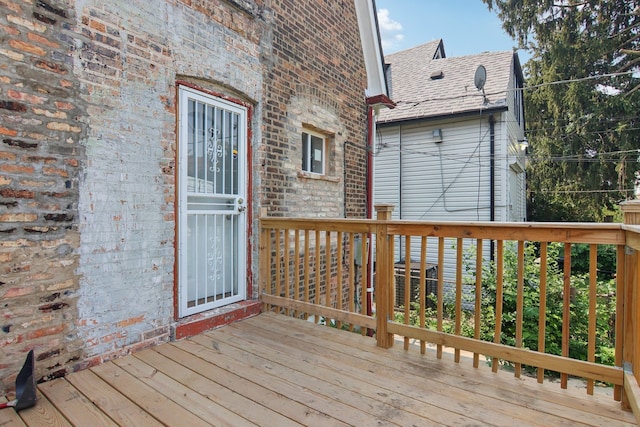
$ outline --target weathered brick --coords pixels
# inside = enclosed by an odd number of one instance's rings
[[[5,138],[2,142],[8,146],[15,147],[24,148],[28,149],[37,148],[38,144],[36,143],[32,143],[21,140],[13,139],[9,138]]]
[[[25,190],[19,190],[6,188],[4,189],[0,189],[0,196],[7,198],[23,198],[32,199],[35,197],[35,193],[33,191]]]
[[[115,326],[118,328],[125,328],[127,327],[141,322],[144,321],[145,316],[144,314],[138,316],[127,319],[125,319],[116,323]]]
[[[2,24],[0,24],[0,29],[3,33],[7,35],[16,36],[20,34],[20,31],[17,29],[11,26],[7,26]]]
[[[7,173],[11,173],[13,174],[18,173],[31,174],[35,171],[33,166],[25,165],[21,165],[9,164],[1,165],[0,163],[0,171]]]
[[[0,55],[6,56],[7,57],[15,61],[20,61],[24,60],[24,56],[22,53],[11,50],[0,48]]]
[[[38,34],[35,34],[31,32],[27,34],[27,39],[33,42],[52,48],[59,48],[60,44],[57,42],[53,40],[51,40],[45,37]]]
[[[42,328],[28,332],[27,335],[27,339],[35,339],[55,335],[62,333],[65,329],[65,325],[60,325],[44,328]]]
[[[68,177],[69,175],[68,171],[62,169],[50,167],[43,167],[42,171],[44,175],[55,175],[63,177]]]
[[[54,104],[57,107],[55,108],[66,110],[71,110],[75,107],[71,103],[63,101],[55,101]]]
[[[34,22],[27,18],[14,15],[9,14],[11,15],[7,15],[7,21],[14,24],[24,27],[30,30],[35,31],[42,33],[42,32],[46,31],[46,26],[36,22]]]
[[[2,126],[0,126],[0,134],[11,136],[17,136],[18,132],[15,130],[6,128]]]
[[[6,152],[2,151],[4,152],[0,152],[0,160],[2,160],[15,161],[17,158],[16,154],[10,152]]]
[[[19,40],[9,40],[9,46],[17,50],[33,54],[40,56],[44,56],[46,54],[46,50],[38,46]]]
[[[46,125],[47,129],[65,132],[70,132],[79,133],[83,130],[81,128],[77,126],[73,126],[67,123],[57,122],[51,122]]]
[[[68,73],[67,67],[61,64],[43,60],[35,61],[35,66],[39,68],[59,74],[63,75]],[[64,84],[60,84],[63,86],[64,88]],[[70,86],[65,86],[68,87]]]
[[[37,0],[36,3],[37,7],[43,10],[54,14],[62,18],[67,18],[69,17],[69,13],[65,9],[54,6],[46,1],[42,0]]]
[[[7,95],[11,98],[18,100],[23,101],[30,104],[43,104],[46,102],[46,98],[39,96],[26,93],[14,90],[8,90]]]
[[[38,217],[37,214],[27,213],[5,213],[0,215],[0,222],[31,222],[36,221]]]
[[[11,110],[11,111],[22,112],[26,112],[27,110],[27,106],[23,103],[16,102],[12,101],[0,101],[0,109]]]
[[[1,297],[5,299],[10,298],[21,297],[27,295],[33,294],[36,289],[34,286],[23,286],[25,287],[13,288],[7,289]],[[9,272],[5,270],[5,274],[9,274]]]
[[[34,18],[48,25],[52,25],[57,23],[57,20],[48,16],[42,14],[34,11],[33,16]]]

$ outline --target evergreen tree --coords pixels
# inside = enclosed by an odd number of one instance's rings
[[[620,201],[633,197],[634,171],[639,170],[640,126],[640,83],[638,79],[640,59],[640,0],[483,0],[491,10],[496,10],[505,30],[533,55],[525,66],[526,84],[525,103],[529,145],[528,186],[528,218],[532,221],[602,221],[604,212],[614,208]]]

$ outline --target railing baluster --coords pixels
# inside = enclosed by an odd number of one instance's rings
[[[319,229],[315,231],[315,271],[314,275],[315,281],[314,298],[314,302],[316,305],[320,305],[320,301],[321,273],[321,232]],[[319,316],[314,314],[314,322],[317,323],[319,322]]]
[[[523,335],[523,320],[524,298],[524,241],[518,241],[517,256],[517,288],[516,311],[516,330],[515,345],[518,349],[522,347]],[[521,374],[522,364],[516,362],[514,372],[516,378],[520,378]]]
[[[515,376],[521,376],[523,367],[537,368],[537,381],[543,383],[546,371],[560,372],[562,388],[566,388],[568,375],[584,377],[589,395],[594,393],[597,380],[615,384],[613,391],[615,400],[625,400],[621,365],[636,358],[634,347],[638,341],[624,323],[632,324],[633,308],[626,303],[635,293],[637,256],[627,255],[638,243],[638,232],[613,225],[553,225],[443,224],[392,221],[388,218],[373,222],[358,220],[354,222],[293,219],[290,224],[282,219],[261,218],[259,255],[259,295],[266,301],[264,309],[303,318],[327,319],[326,325],[349,326],[364,333],[378,327],[378,345],[387,348],[393,345],[393,334],[402,336],[407,350],[412,339],[420,340],[420,354],[428,354],[428,342],[436,344],[437,357],[441,359],[444,346],[454,349],[456,363],[460,362],[462,350],[473,353],[473,366],[480,369],[480,355],[491,357],[492,371],[498,371],[503,360],[515,364]],[[604,359],[595,364],[601,330],[598,321],[602,301],[597,266],[599,245],[616,245],[616,314],[611,319],[615,324],[615,367],[607,367]],[[582,293],[576,296],[572,280],[572,244],[589,242],[589,282],[577,284]],[[367,293],[369,279],[368,236],[378,236],[376,291],[377,319],[368,318]],[[428,318],[428,292],[434,292],[429,286],[428,253],[429,239],[438,239],[437,261],[438,271],[435,319]],[[482,341],[483,321],[491,322],[482,298],[490,293],[495,279],[495,327],[490,342]],[[487,262],[483,261],[484,243],[489,240],[497,242],[495,272],[487,283]],[[394,239],[403,239],[404,275],[394,276]],[[586,361],[571,359],[575,339],[579,346],[584,340],[586,328]],[[538,275],[531,269],[530,250],[535,243],[540,245]],[[557,244],[564,245],[564,269],[559,272],[552,257],[556,256]],[[394,304],[404,302],[404,322],[394,322]],[[404,293],[394,297],[395,279],[405,279]],[[445,280],[455,281],[455,301],[445,291]],[[571,319],[574,303],[579,307],[586,305],[580,318]],[[412,263],[412,251],[418,254],[415,240],[420,237],[420,259]],[[511,316],[512,306],[506,309],[515,289],[515,320]],[[588,313],[588,325],[578,331],[578,322]],[[517,255],[505,246],[505,238],[517,248]],[[547,315],[547,311],[563,318],[560,322],[545,324],[556,320]],[[551,333],[562,324],[562,336],[552,342],[557,334]],[[530,296],[539,300],[539,307],[529,307]],[[560,291],[564,292],[557,306],[551,304]],[[502,343],[505,332],[516,333],[505,338],[512,348]],[[504,271],[515,257],[514,271]],[[445,273],[445,264],[453,270],[450,279]],[[504,320],[509,319],[509,329],[502,329]],[[468,280],[475,271],[475,285]],[[464,250],[475,243],[475,251]],[[453,313],[445,319],[445,313],[451,308]],[[531,309],[538,319],[530,319]],[[530,288],[537,279],[537,289]],[[537,347],[535,352],[525,347]]]
[[[569,357],[570,322],[571,284],[571,243],[565,243],[564,248],[564,254],[563,279],[564,283],[563,288],[563,313],[562,336],[562,348],[561,353],[563,357]],[[565,373],[561,373],[561,388],[566,389],[568,385],[568,375]]]
[[[305,228],[304,257],[304,301],[309,304],[310,301],[310,230]],[[309,315],[306,311],[304,315],[305,320],[308,320]]]
[[[427,247],[427,237],[423,235],[421,239],[420,264],[419,295],[419,305],[420,309],[419,318],[419,323],[421,328],[425,327],[426,294],[426,269]],[[421,354],[426,354],[426,343],[423,339],[420,342],[420,348]]]
[[[261,237],[260,238],[262,246],[262,249],[259,262],[261,266],[261,271],[259,295],[263,293],[271,293],[271,289],[267,289],[267,283],[271,287],[271,282],[268,278],[271,272],[271,265],[273,265],[273,260],[271,252],[271,229],[265,227],[262,228],[260,233]],[[264,304],[263,310],[270,311],[272,307],[268,304]]]
[[[463,256],[463,238],[457,238],[456,255],[456,285],[455,308],[455,335],[461,335],[462,299],[462,278]],[[459,363],[460,359],[460,349],[455,347],[454,356],[455,363]]]
[[[281,258],[281,229],[274,229],[275,245],[276,256],[275,261],[276,261],[275,288],[275,296],[281,296],[282,285],[281,280],[282,269]],[[282,309],[278,307],[276,312],[281,313]]]
[[[348,254],[349,276],[349,288],[348,292],[349,304],[349,312],[355,312],[355,301],[356,295],[355,290],[356,286],[354,248],[355,250],[355,244],[354,233],[349,233],[349,249]],[[354,331],[354,325],[350,323],[350,331]]]
[[[476,239],[476,268],[475,272],[476,276],[475,287],[475,302],[474,325],[474,339],[480,339],[481,315],[482,289],[482,273],[483,239]],[[478,368],[479,364],[479,353],[473,353],[473,364],[474,368]]]
[[[388,286],[388,293],[386,296],[386,306],[390,317],[386,320],[393,320],[394,311],[395,297],[397,290],[395,276],[393,268],[394,264],[395,244],[395,240],[394,236],[390,235],[388,237],[388,247],[387,251],[389,269],[387,271],[389,283]],[[394,341],[391,338],[389,345],[392,346]]]
[[[444,249],[445,241],[444,237],[438,237],[438,263],[437,308],[437,332],[443,332],[444,300],[444,273],[443,269],[444,265]],[[441,360],[442,356],[443,346],[439,343],[437,346],[437,358]]]
[[[331,236],[331,231],[325,231],[325,296],[325,306],[330,308],[331,304],[331,267],[332,263]],[[330,319],[325,318],[325,325],[329,327],[330,326]]]
[[[283,230],[284,261],[284,288],[285,298],[290,299],[290,289],[291,285],[290,276],[290,267],[289,263],[290,259],[289,250],[290,245],[289,244],[290,230],[287,229]],[[285,308],[285,313],[288,317],[290,314],[290,310]]]
[[[624,299],[625,267],[625,249],[624,245],[617,245],[616,262],[616,305],[615,328],[615,366],[619,367],[623,366],[623,340],[624,328],[624,316],[619,315],[624,313]],[[622,400],[622,386],[616,385],[614,387],[614,398],[617,402]]]
[[[548,251],[547,242],[541,242],[540,251],[540,265],[539,290],[540,294],[539,301],[538,330],[538,351],[544,354],[545,350],[546,324],[546,310],[547,288],[547,259]],[[544,379],[544,368],[537,368],[537,381],[542,384]]]
[[[336,305],[337,309],[342,310],[343,308],[343,232],[339,231],[337,234],[337,247],[336,251],[337,274],[337,284]],[[337,321],[335,326],[339,329],[343,328],[342,327],[342,321]]]
[[[295,238],[294,247],[295,260],[294,265],[294,297],[295,301],[299,301],[300,297],[300,242],[300,232],[297,228],[294,232],[294,240]],[[295,310],[294,315],[296,318],[300,316],[299,310]]]
[[[504,240],[497,240],[496,263],[496,297],[495,322],[494,343],[501,343],[502,324],[503,304],[504,266]],[[492,360],[492,371],[497,373],[499,366],[499,359],[495,357]]]
[[[597,288],[597,244],[591,244],[589,250],[590,257],[589,264],[589,304],[588,327],[588,353],[587,360],[590,362],[595,362],[596,336],[596,328]],[[594,380],[590,379],[587,382],[587,394],[593,395],[594,391]]]
[[[360,301],[361,311],[360,311],[362,315],[367,315],[367,292],[368,278],[367,257],[368,253],[367,246],[367,235],[364,233],[362,233],[361,238],[361,258],[360,273],[361,277],[360,292]],[[366,336],[367,328],[361,328],[361,334]]]
[[[405,258],[404,281],[404,323],[408,325],[410,320],[410,313],[411,309],[410,305],[411,287],[411,236],[405,236]],[[409,342],[409,337],[404,337],[404,349],[408,351],[410,340]]]

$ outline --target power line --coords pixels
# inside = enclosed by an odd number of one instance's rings
[[[530,190],[530,192],[545,193],[571,194],[584,194],[603,193],[634,192],[634,189],[626,189],[604,190],[571,190],[541,189],[535,192]]]
[[[565,155],[535,155],[526,157],[528,162],[542,162],[546,161],[559,162],[567,162],[618,163],[624,160],[620,158],[605,159],[599,158],[605,156],[611,156],[629,153],[638,153],[638,150],[623,150],[625,151],[603,152],[593,153],[593,157],[587,157],[587,154]],[[446,160],[454,161],[458,161],[466,164],[469,156],[463,153],[456,155],[444,155],[439,152],[408,148],[400,148],[397,144],[390,145],[382,143],[378,152],[378,154],[386,149],[388,151],[393,150],[394,152],[406,154],[421,155],[429,157],[440,157]],[[494,155],[493,159],[498,160],[516,159],[516,156],[504,155]],[[477,158],[492,159],[490,155],[473,154],[472,158]],[[624,163],[635,163],[638,161],[633,158],[625,158]],[[469,140],[470,144],[476,141]]]
[[[581,78],[576,78],[543,83],[537,85],[527,86],[526,88],[522,88],[528,90],[537,88],[542,87],[555,85],[586,81],[591,80],[608,77],[616,77],[620,76],[633,74],[638,73],[635,71],[625,71],[627,72],[608,73],[600,75],[594,76],[589,76]]]
[[[610,73],[599,75],[568,79],[542,83],[535,85],[518,88],[507,89],[483,94],[480,93],[476,94],[470,93],[472,94],[455,95],[444,97],[428,98],[414,101],[408,100],[399,100],[395,102],[398,105],[406,104],[416,106],[423,103],[437,101],[448,101],[470,97],[476,97],[484,99],[485,97],[509,93],[509,92],[533,90],[537,88],[562,84],[587,81],[591,80],[635,74],[638,73],[635,71],[624,71],[626,72]]]

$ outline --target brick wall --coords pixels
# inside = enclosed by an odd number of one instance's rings
[[[262,73],[259,57],[265,23],[256,17],[258,3],[240,0],[157,2],[119,0],[78,2],[55,0],[0,0],[0,65],[0,269],[0,293],[3,309],[0,373],[4,381],[0,388],[10,390],[28,348],[36,349],[37,378],[51,378],[169,339],[174,313],[176,115],[176,79],[187,80],[202,87],[249,100],[261,99]]]
[[[262,84],[259,58],[262,23],[251,14],[251,4],[246,5],[246,10],[239,10],[237,2],[209,1],[150,2],[143,0],[96,0],[78,2],[78,28],[81,36],[76,54],[76,72],[86,90],[91,117],[86,143],[87,165],[81,183],[80,201],[81,225],[79,316],[78,334],[85,344],[84,366],[124,354],[132,350],[170,339],[176,313],[174,309],[176,206],[176,144],[177,80],[184,80],[208,90],[248,100],[259,99]]]
[[[243,100],[253,106],[250,127],[252,216],[265,206],[277,215],[363,216],[365,203],[365,77],[353,1],[169,0],[0,0],[0,187],[0,299],[2,303],[0,354],[1,390],[11,389],[27,350],[35,348],[38,379],[53,378],[171,338],[171,328],[175,323],[176,144],[177,80]],[[330,179],[312,179],[301,175],[301,126],[310,126],[332,134]],[[255,232],[251,240],[253,272],[257,265]]]
[[[363,217],[366,211],[366,109],[363,101],[366,78],[356,16],[353,1],[343,0],[304,1],[285,0],[273,2],[273,43],[270,62],[266,63],[265,94],[265,113],[263,143],[258,161],[262,166],[261,183],[257,197],[270,214],[276,216]],[[302,159],[301,135],[303,123],[332,135],[329,170],[329,179],[312,179],[301,174]]]
[[[78,277],[73,272],[78,266],[77,248],[79,244],[78,224],[79,176],[85,155],[81,141],[86,136],[87,104],[80,98],[81,86],[73,74],[73,63],[69,55],[75,16],[64,1],[43,1],[33,2],[2,0],[0,5],[0,103],[0,297],[2,304],[2,317],[0,349],[2,387],[12,388],[18,370],[29,348],[36,347],[40,377],[54,377],[61,374],[65,366],[81,358],[81,345],[76,334]]]

